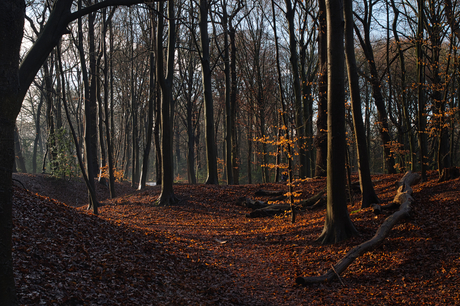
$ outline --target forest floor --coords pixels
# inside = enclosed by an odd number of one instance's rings
[[[460,234],[460,178],[438,184],[434,171],[428,181],[414,186],[414,199],[411,217],[395,227],[381,246],[357,259],[341,276],[341,280],[304,287],[295,284],[296,276],[320,276],[355,246],[371,238],[388,214],[374,215],[371,209],[360,210],[359,195],[355,195],[355,204],[349,207],[350,217],[361,235],[336,245],[320,245],[314,241],[322,232],[326,208],[298,213],[296,224],[291,224],[288,216],[265,218],[245,218],[251,210],[239,205],[239,197],[263,198],[253,196],[257,189],[287,190],[284,184],[267,184],[230,186],[192,185],[178,184],[174,186],[175,194],[180,200],[176,206],[158,207],[152,205],[160,192],[158,185],[138,192],[127,183],[117,184],[118,197],[109,201],[106,187],[98,184],[98,194],[101,201],[100,213],[97,217],[85,209],[86,193],[84,185],[80,180],[64,181],[41,175],[14,174],[14,178],[22,182],[28,192],[15,180],[13,246],[14,272],[21,305],[348,305],[451,305],[460,304]],[[376,192],[384,203],[391,202],[396,192],[396,183],[403,175],[373,175]],[[325,179],[311,179],[296,187],[302,198],[310,197],[325,188]]]

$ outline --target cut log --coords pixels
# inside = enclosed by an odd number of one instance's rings
[[[420,180],[420,174],[410,172],[409,170],[400,181],[400,186],[393,201],[401,206],[398,211],[386,218],[382,225],[379,228],[373,238],[359,245],[351,250],[335,265],[324,274],[320,276],[308,277],[298,277],[295,283],[303,285],[326,282],[331,281],[336,278],[347,269],[348,266],[352,264],[355,259],[364,254],[374,249],[381,244],[390,232],[393,226],[401,220],[409,215],[411,208],[410,206],[413,201],[412,194],[413,192],[411,186],[419,182]]]

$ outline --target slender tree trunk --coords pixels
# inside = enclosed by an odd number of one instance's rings
[[[232,117],[231,90],[232,90],[230,72],[230,66],[229,37],[229,29],[227,7],[227,2],[223,1],[222,26],[224,30],[224,45],[223,58],[224,64],[225,86],[225,151],[227,182],[228,185],[234,185],[233,174],[233,167],[232,150],[233,146],[232,141],[233,140],[232,135],[233,126]]]
[[[316,153],[315,176],[319,176],[321,177],[326,176],[327,162],[327,98],[328,78],[327,59],[327,31],[328,31],[326,19],[326,7],[325,0],[319,0],[319,24],[318,43],[319,65],[318,88],[318,104],[317,127],[317,134],[314,141],[316,149]]]
[[[22,147],[20,141],[19,133],[18,130],[17,125],[15,125],[14,132],[15,151],[16,159],[16,164],[18,167],[20,172],[24,173],[28,173],[27,172],[24,159],[22,152]]]
[[[229,32],[231,51],[230,67],[231,77],[231,94],[230,98],[231,110],[231,117],[230,119],[233,124],[233,129],[231,130],[232,144],[232,155],[233,177],[233,182],[235,185],[239,184],[239,172],[238,159],[239,155],[238,144],[238,136],[236,123],[237,105],[237,74],[236,69],[237,51],[236,47],[235,38],[236,31],[231,22],[230,24],[230,32]]]
[[[295,9],[296,3],[293,8],[292,6],[291,0],[285,0],[286,8],[286,18],[288,23],[289,39],[289,50],[293,84],[295,112],[294,111],[296,130],[296,135],[299,153],[300,178],[306,178],[307,162],[305,148],[305,139],[302,106],[302,96],[300,82],[299,65],[297,49],[297,42],[295,32],[296,30],[294,21]]]
[[[55,123],[53,113],[53,84],[51,75],[53,70],[53,56],[50,56],[49,59],[50,63],[46,62],[43,66],[45,89],[46,112],[47,128],[47,132],[48,136],[47,145],[48,156],[50,164],[50,172],[54,174],[57,161],[57,155],[55,151],[56,144],[55,135]]]
[[[175,42],[175,32],[174,5],[174,1],[168,1],[168,10],[169,26],[168,30],[167,65],[166,78],[163,69],[163,47],[162,43],[163,23],[163,18],[161,18],[163,10],[163,2],[158,2],[158,7],[159,15],[157,28],[156,47],[156,56],[157,60],[156,64],[157,78],[160,86],[161,94],[161,121],[162,133],[161,137],[162,175],[161,193],[157,201],[157,205],[164,206],[170,205],[176,203],[177,199],[174,194],[173,189],[173,157],[172,153],[173,143],[173,136],[170,112],[172,103],[172,86],[174,62]]]
[[[344,0],[345,32],[345,51],[347,65],[349,88],[351,99],[351,107],[353,115],[353,122],[355,139],[357,146],[357,151],[358,171],[362,197],[362,208],[368,207],[374,203],[380,203],[373,186],[370,173],[369,162],[364,126],[362,120],[361,104],[359,82],[357,69],[354,49],[353,24],[352,0]]]
[[[406,70],[405,59],[404,54],[401,48],[401,42],[399,38],[398,29],[397,31],[399,12],[394,1],[395,0],[391,0],[391,4],[393,9],[394,14],[394,18],[392,28],[398,54],[401,72],[401,99],[401,105],[403,113],[404,138],[408,141],[405,142],[408,143],[409,149],[410,170],[413,171],[415,163],[414,152],[413,137],[411,132],[412,126],[411,128],[410,117],[407,104],[406,81]]]
[[[205,135],[206,149],[207,171],[207,175],[206,184],[218,184],[217,163],[217,152],[214,131],[214,122],[213,105],[211,76],[210,59],[209,41],[207,28],[208,24],[207,20],[208,4],[208,0],[199,0],[199,19],[201,51],[202,78],[204,94],[205,116]]]
[[[152,50],[149,57],[150,65],[150,70],[149,81],[150,79],[149,90],[150,94],[149,96],[147,126],[146,144],[144,150],[143,158],[142,169],[140,176],[139,190],[144,189],[146,184],[148,173],[148,168],[151,146],[153,130],[154,109],[155,95],[155,61]],[[150,17],[151,37],[150,39],[152,47],[155,42],[155,22],[154,17],[153,10],[150,10]]]
[[[417,114],[418,130],[419,159],[419,162],[422,182],[427,180],[426,166],[427,164],[427,147],[426,124],[426,107],[424,87],[425,85],[425,74],[423,54],[422,48],[424,27],[423,25],[424,19],[424,0],[418,0],[418,22],[416,46],[417,74],[417,80],[418,110]]]
[[[115,198],[115,186],[113,158],[113,139],[110,127],[113,129],[113,121],[111,126],[109,124],[109,83],[108,72],[109,60],[107,52],[106,43],[107,22],[111,24],[110,19],[104,24],[104,28],[102,32],[102,36],[101,40],[102,44],[102,49],[104,60],[103,78],[104,80],[104,110],[105,132],[107,147],[107,157],[108,169],[109,181],[108,179],[109,187],[109,193],[111,199]],[[103,20],[106,20],[106,11],[104,8],[103,13]],[[110,111],[113,114],[113,110],[111,106]],[[112,100],[113,98],[113,91],[112,94]],[[109,51],[112,52],[112,50]]]
[[[95,157],[97,152],[93,144],[95,133],[96,135],[96,130],[94,122],[95,112],[95,93],[91,94],[95,84],[90,87],[90,83],[88,77],[88,72],[86,66],[86,62],[83,47],[83,36],[82,21],[79,17],[78,23],[79,43],[78,43],[84,86],[84,101],[85,109],[84,113],[85,119],[84,138],[85,148],[84,152],[85,157],[86,171],[90,186],[88,189],[88,196],[89,202],[88,209],[92,209],[96,215],[98,212],[97,201],[93,201],[90,190],[95,190],[94,179],[96,173],[94,165]],[[89,27],[90,43],[90,51],[95,51],[94,44],[94,25]],[[90,71],[94,72],[95,62],[90,60]],[[89,15],[89,24],[91,25],[94,21],[94,16]],[[79,0],[79,8],[81,8],[81,0]]]
[[[41,114],[41,110],[43,103],[44,99],[44,95],[40,93],[40,98],[37,110],[35,122],[35,135],[33,147],[32,164],[32,173],[37,173],[37,149],[41,136],[40,120]]]

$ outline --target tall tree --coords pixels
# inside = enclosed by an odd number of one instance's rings
[[[389,131],[388,116],[382,92],[382,86],[376,64],[374,54],[372,43],[370,38],[371,32],[371,24],[374,17],[373,14],[373,7],[375,2],[364,0],[364,16],[361,17],[356,14],[355,15],[362,25],[364,34],[362,35],[356,26],[357,31],[356,32],[368,64],[370,74],[369,78],[372,88],[374,101],[378,114],[379,131],[383,146],[385,170],[391,174],[396,173],[394,157],[391,151],[391,139]]]
[[[93,11],[112,5],[140,4],[141,0],[107,0],[72,13],[71,9],[73,0],[57,0],[45,26],[38,38],[20,65],[20,48],[23,35],[25,10],[25,0],[2,0],[0,4],[0,148],[0,165],[2,165],[0,179],[0,305],[18,305],[13,275],[12,250],[12,166],[14,162],[14,125],[25,95],[37,72],[43,64],[50,53],[59,42],[62,35],[68,32],[67,25],[72,21]]]
[[[16,294],[13,272],[12,247],[12,230],[13,226],[12,219],[12,173],[14,161],[14,131],[16,118],[21,108],[21,103],[17,103],[17,97],[19,93],[19,57],[24,25],[25,5],[24,1],[10,0],[0,1],[0,146],[3,150],[0,150],[0,305],[5,306],[18,305],[18,300]]]
[[[327,59],[328,61],[327,52],[327,32],[328,30],[326,16],[326,5],[325,0],[319,0],[319,11],[318,46],[319,62],[318,89],[318,96],[317,133],[314,140],[316,151],[315,176],[326,176],[327,164],[327,100],[328,76]]]
[[[153,131],[154,112],[155,92],[155,64],[154,53],[152,49],[149,53],[150,70],[149,81],[149,98],[148,107],[147,130],[147,135],[146,135],[142,167],[138,190],[145,188],[147,178],[148,174],[148,163],[150,154]],[[155,20],[152,7],[149,11],[150,17],[150,45],[152,48],[155,41]]]
[[[162,130],[161,137],[161,162],[162,168],[161,193],[157,201],[157,205],[164,206],[170,205],[176,203],[177,199],[174,194],[173,187],[173,156],[172,152],[173,144],[173,138],[171,118],[172,93],[174,65],[175,44],[176,36],[174,13],[174,1],[168,1],[168,24],[169,22],[168,33],[167,57],[166,66],[167,68],[165,76],[164,69],[164,63],[162,35],[164,28],[164,22],[162,17],[164,2],[160,1],[158,5],[159,18],[157,24],[156,47],[156,73],[161,92],[161,126]]]
[[[302,95],[300,81],[299,65],[297,47],[297,41],[295,33],[296,30],[294,20],[297,4],[297,0],[292,4],[291,0],[285,0],[286,10],[286,18],[288,23],[289,41],[289,50],[292,75],[292,80],[294,92],[294,101],[295,111],[294,115],[296,128],[296,134],[298,146],[300,163],[300,173],[301,178],[306,177],[306,172],[307,162],[305,148],[305,138],[302,105]]]
[[[362,208],[368,207],[373,203],[379,203],[380,201],[377,196],[373,187],[370,172],[369,162],[365,132],[362,117],[360,92],[358,75],[354,50],[353,23],[352,0],[344,0],[345,32],[345,51],[347,67],[349,88],[351,99],[351,105],[353,116],[354,135],[357,147],[357,151],[358,171],[362,197]]]
[[[417,113],[419,156],[419,162],[422,182],[427,180],[426,168],[427,160],[427,146],[426,123],[426,114],[425,83],[425,66],[423,56],[423,52],[424,24],[425,19],[424,14],[424,4],[425,0],[418,0],[418,19],[416,45],[417,74],[417,85],[418,107]]]
[[[323,231],[318,240],[323,244],[337,243],[356,235],[357,231],[350,219],[347,207],[345,158],[346,154],[345,117],[344,60],[344,48],[343,44],[344,32],[343,5],[343,0],[326,0],[327,26],[328,91],[327,128],[328,141],[327,160],[327,209],[325,222]]]
[[[78,47],[81,61],[84,89],[85,121],[84,138],[85,148],[84,153],[86,164],[85,164],[89,182],[88,195],[89,204],[87,209],[92,209],[96,215],[98,212],[98,203],[95,197],[95,193],[91,193],[91,190],[95,190],[94,179],[97,172],[97,146],[96,111],[96,85],[97,81],[95,76],[96,68],[94,32],[94,26],[95,14],[90,12],[88,20],[89,27],[88,31],[90,55],[90,61],[89,74],[86,65],[86,61],[83,46],[83,35],[82,18],[78,18]],[[78,4],[80,10],[83,1],[79,0]]]
[[[218,184],[217,163],[217,147],[215,142],[214,123],[213,96],[212,98],[212,81],[211,76],[210,55],[208,30],[208,6],[209,4],[207,0],[199,0],[199,17],[200,39],[201,53],[202,75],[203,88],[204,92],[205,118],[205,135],[206,149],[207,171],[207,175],[206,184]]]

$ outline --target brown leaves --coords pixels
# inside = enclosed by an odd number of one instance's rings
[[[322,231],[325,210],[301,213],[293,226],[286,217],[247,219],[243,216],[250,210],[236,204],[240,196],[252,196],[257,189],[282,190],[286,187],[280,184],[248,185],[237,186],[175,185],[175,192],[180,201],[177,205],[169,207],[151,206],[159,193],[158,186],[110,201],[104,200],[98,217],[81,208],[75,209],[64,204],[15,189],[14,214],[14,253],[16,281],[22,304],[33,305],[43,304],[146,305],[295,305],[351,304],[356,305],[409,303],[428,303],[454,304],[460,298],[456,286],[460,281],[458,274],[460,243],[458,232],[460,228],[459,180],[441,183],[436,182],[437,177],[433,175],[430,181],[414,187],[413,218],[396,226],[382,246],[356,260],[342,276],[345,287],[340,282],[303,288],[293,285],[297,275],[317,275],[326,271],[352,247],[372,237],[385,216],[375,217],[370,209],[359,210],[359,202],[350,208],[352,219],[362,235],[336,246],[323,246],[313,243]],[[384,202],[390,202],[395,191],[394,183],[400,176],[375,176],[376,191]],[[302,198],[306,198],[324,189],[324,180],[309,180],[301,185]],[[44,184],[41,189],[53,188]]]

